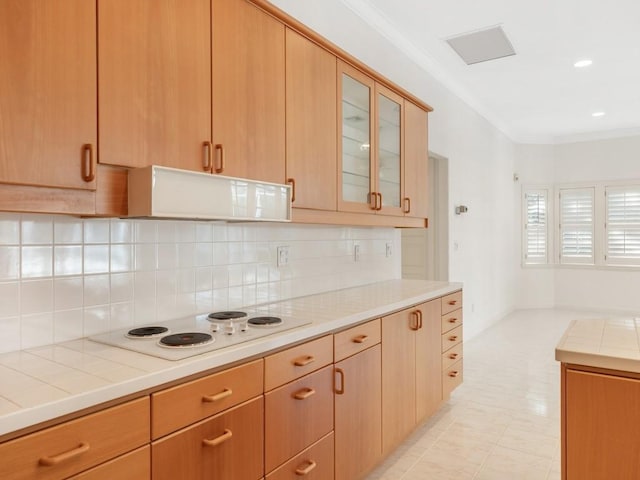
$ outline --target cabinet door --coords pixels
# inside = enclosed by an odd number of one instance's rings
[[[286,171],[287,181],[294,181],[294,207],[336,211],[337,134],[336,93],[336,60],[335,56],[294,31],[286,29]]]
[[[150,446],[147,445],[139,449],[116,458],[99,466],[69,478],[71,480],[147,480],[151,478],[150,452]]]
[[[0,4],[0,158],[0,182],[7,183],[95,190],[96,183],[91,172],[95,172],[95,160],[97,140],[96,85],[96,3],[83,0],[3,0]]]
[[[415,334],[417,327],[417,314],[410,310],[404,310],[382,318],[382,415],[383,453],[389,453],[411,431],[416,422],[416,349]]]
[[[421,317],[420,322],[420,327],[416,332],[416,420],[419,422],[436,411],[443,398],[442,387],[442,371],[440,298],[420,305],[417,308]]]
[[[373,113],[374,103],[374,81],[359,71],[351,67],[342,61],[338,61],[338,79],[339,91],[338,116],[340,124],[339,147],[339,169],[338,173],[339,189],[338,209],[342,211],[367,212],[373,212],[377,204],[377,197],[373,194],[375,186],[374,155],[372,145],[374,137]]]
[[[263,411],[263,397],[261,396],[246,403],[175,433],[152,444],[152,479],[157,480],[174,480],[178,478],[182,480],[216,479],[257,480],[263,476]]]
[[[285,26],[246,0],[212,0],[213,48],[213,113],[214,172],[225,175],[281,183],[285,181]]]
[[[211,100],[210,9],[209,0],[172,0],[160,2],[153,0],[111,0],[99,2],[99,93],[100,163],[133,167],[140,167],[154,164],[202,171],[206,153],[203,143],[211,139]]]
[[[336,378],[335,415],[335,480],[348,480],[362,478],[380,460],[382,452],[381,411],[381,347],[379,344],[335,364]]]
[[[428,218],[428,115],[426,111],[406,100],[403,105],[405,109],[404,138],[405,151],[404,160],[405,167],[404,174],[404,192],[403,207],[405,215],[413,217]]]

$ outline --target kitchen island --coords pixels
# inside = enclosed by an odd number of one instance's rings
[[[561,417],[562,455],[562,480],[602,480],[614,478],[630,480],[640,478],[640,444],[638,432],[640,421],[640,319],[628,318],[577,320],[572,322],[556,348],[556,359],[562,363],[561,389],[562,401]]]

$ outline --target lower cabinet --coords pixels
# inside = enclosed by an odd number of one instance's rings
[[[208,478],[214,479],[257,480],[263,477],[263,440],[264,400],[261,396],[245,403],[186,428],[152,443],[152,471],[154,480],[197,480]]]
[[[69,480],[142,480],[151,478],[151,474],[150,455],[151,447],[148,445],[94,468],[74,476]]]
[[[332,480],[334,477],[334,434],[330,433],[314,444],[275,470],[266,477],[267,480],[296,480],[303,478],[306,480]]]

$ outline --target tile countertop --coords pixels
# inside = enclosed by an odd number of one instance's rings
[[[560,362],[630,372],[640,373],[640,318],[620,317],[622,318],[576,320],[572,322],[556,347],[555,356],[556,360]]]
[[[165,384],[185,377],[263,354],[272,350],[340,329],[462,289],[463,284],[415,280],[391,280],[383,282],[283,301],[268,305],[274,313],[280,311],[284,315],[311,315],[312,322],[304,326],[223,349],[177,361],[169,361],[82,339],[19,351],[0,354],[0,436],[93,406]]]

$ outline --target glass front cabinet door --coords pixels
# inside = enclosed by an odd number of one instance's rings
[[[402,98],[359,71],[340,61],[338,70],[340,91],[339,114],[339,123],[341,130],[339,141],[341,167],[339,173],[339,209],[343,211],[394,214],[402,215],[402,163],[403,159],[402,144]]]

